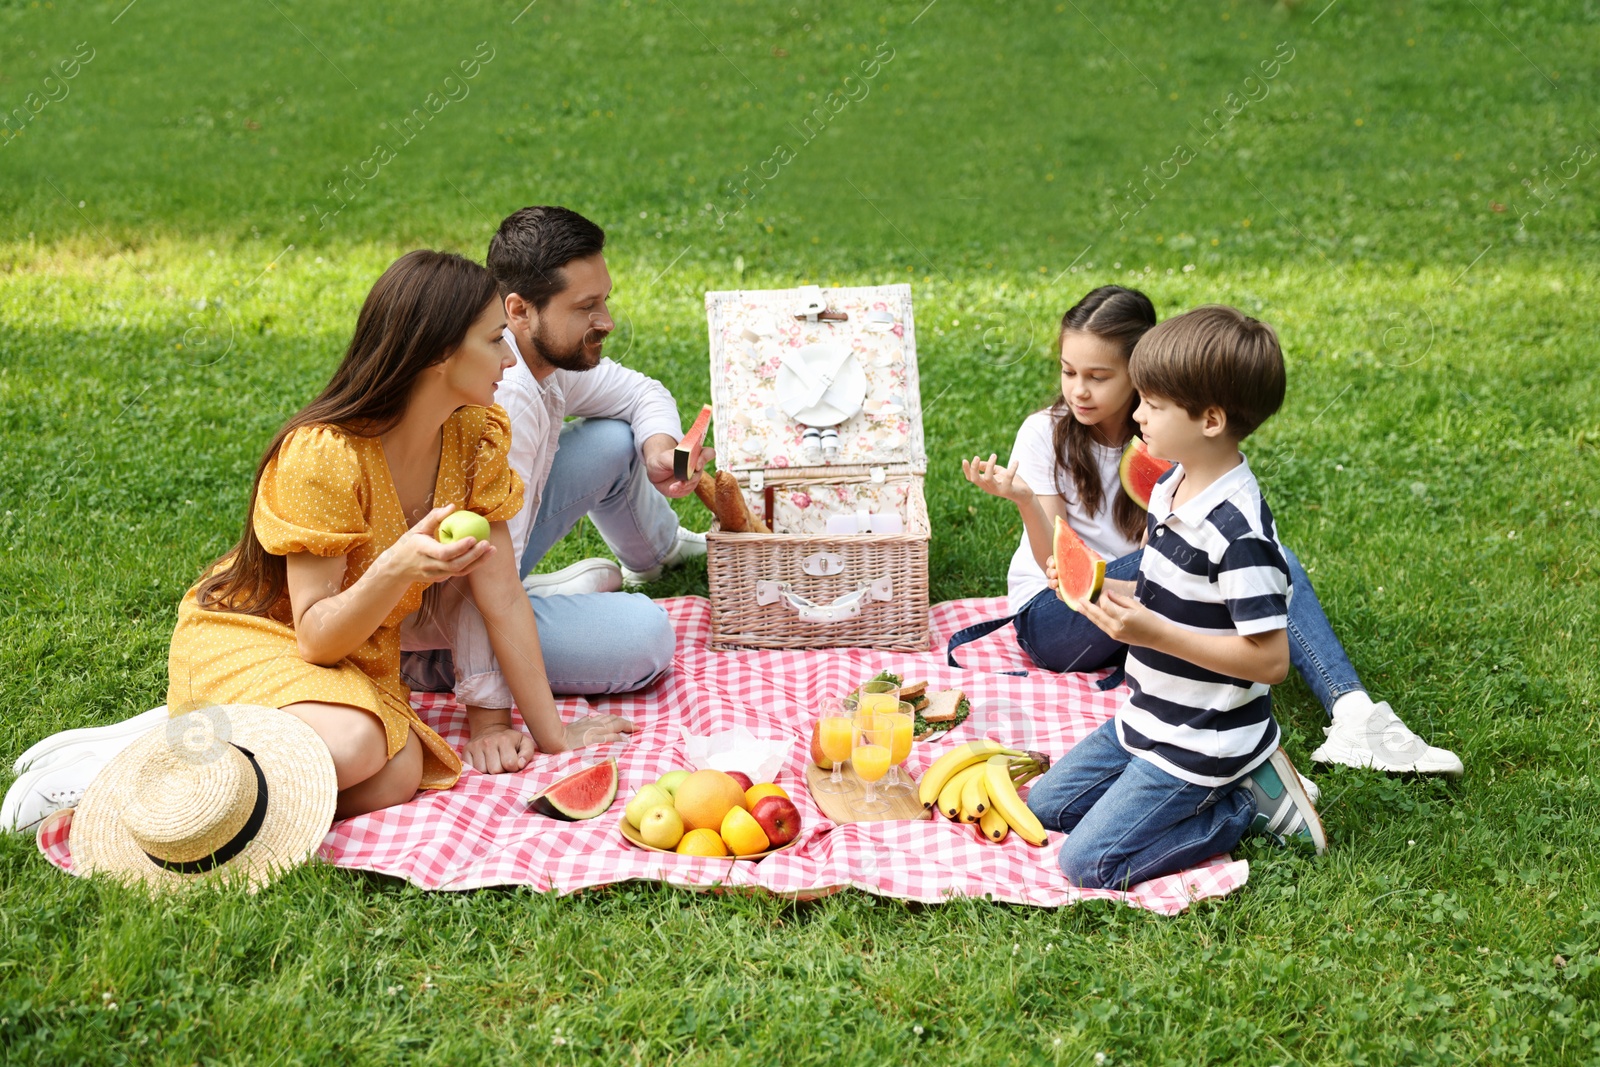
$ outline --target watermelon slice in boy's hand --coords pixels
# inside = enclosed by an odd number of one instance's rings
[[[1150,454],[1143,439],[1135,435],[1125,450],[1119,465],[1120,480],[1125,491],[1141,508],[1148,510],[1150,496],[1156,482],[1176,464]]]
[[[712,419],[712,406],[704,405],[694,423],[674,449],[674,477],[680,481],[686,481],[702,468],[701,457],[705,438]]]
[[[1056,591],[1059,598],[1073,611],[1081,611],[1081,604],[1095,602],[1103,589],[1106,567],[1104,559],[1085,544],[1062,518],[1057,516],[1055,520],[1053,544],[1053,560],[1056,573]]]

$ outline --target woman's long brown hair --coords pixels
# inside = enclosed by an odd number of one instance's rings
[[[1090,292],[1064,314],[1056,346],[1058,357],[1062,341],[1069,330],[1088,333],[1117,345],[1126,361],[1143,334],[1156,325],[1156,314],[1151,300],[1140,291],[1117,286],[1102,286]],[[1054,421],[1053,440],[1057,470],[1071,477],[1080,503],[1089,515],[1098,515],[1106,505],[1100,469],[1094,458],[1094,429],[1077,421],[1064,392],[1057,397],[1050,409]],[[1119,484],[1111,505],[1114,525],[1127,540],[1138,541],[1145,529],[1146,513]],[[1130,438],[1138,430],[1129,408],[1126,436]]]
[[[356,436],[378,437],[400,422],[417,378],[427,368],[444,361],[463,340],[472,323],[497,294],[494,278],[485,268],[456,254],[417,249],[401,257],[385,271],[365,298],[347,353],[322,393],[281,426],[258,465],[248,502],[242,536],[235,546],[209,566],[196,591],[200,608],[266,616],[287,589],[285,557],[267,553],[254,531],[253,515],[262,474],[287,438],[299,428],[329,424]]]

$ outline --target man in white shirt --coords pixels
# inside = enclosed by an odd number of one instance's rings
[[[685,482],[674,477],[673,452],[682,432],[676,402],[661,383],[603,357],[603,345],[615,326],[606,305],[612,286],[602,253],[605,235],[599,226],[563,207],[522,208],[504,220],[491,242],[486,264],[497,277],[508,315],[507,344],[518,357],[498,386],[495,399],[513,421],[509,463],[525,483],[525,508],[507,524],[538,625],[545,669],[553,693],[586,695],[632,691],[652,682],[670,667],[676,638],[663,610],[643,594],[621,592],[623,585],[652,581],[665,569],[705,552],[704,536],[681,528],[667,498],[692,494],[698,473]],[[472,736],[465,755],[474,766],[489,773],[519,769],[534,752],[531,736],[510,728],[510,698],[478,610],[448,583],[431,618],[412,617],[402,631],[404,677],[415,690],[453,690],[467,708]],[[586,513],[622,563],[590,558],[551,574],[530,573]]]

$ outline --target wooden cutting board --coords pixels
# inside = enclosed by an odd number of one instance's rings
[[[885,812],[861,812],[857,806],[864,796],[864,785],[848,767],[841,773],[848,792],[835,794],[820,791],[819,786],[828,781],[830,774],[809,761],[806,766],[807,787],[811,797],[826,816],[836,824],[894,820],[918,820],[931,818],[933,812],[923,808],[915,793],[905,795],[879,792],[891,807]]]

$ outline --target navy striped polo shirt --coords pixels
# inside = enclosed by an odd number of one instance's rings
[[[1183,474],[1181,464],[1163,476],[1152,491],[1147,522],[1147,543],[1141,560],[1136,596],[1149,610],[1194,633],[1228,636],[1258,634],[1286,628],[1290,585],[1289,569],[1268,507],[1243,456],[1239,464],[1176,510],[1171,501]],[[1279,744],[1279,729],[1272,715],[1269,685],[1216,673],[1150,648],[1130,647],[1125,670],[1131,694],[1116,718],[1119,740],[1130,753],[1151,762],[1183,781],[1217,787],[1232,782],[1265,761]]]

